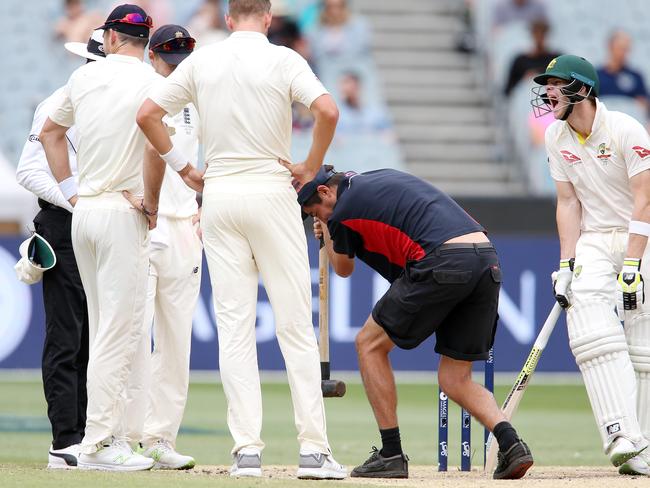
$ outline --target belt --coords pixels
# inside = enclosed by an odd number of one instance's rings
[[[51,210],[60,211],[64,212],[69,213],[69,211],[65,209],[40,198],[38,200],[38,204],[41,209],[46,210]]]
[[[478,255],[482,250],[485,251],[495,250],[493,244],[489,242],[482,242],[480,243],[451,243],[443,244],[436,248],[434,251],[437,256],[440,252],[452,250],[474,250]]]

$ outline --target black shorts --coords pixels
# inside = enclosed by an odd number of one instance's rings
[[[386,294],[378,301],[372,312],[373,319],[382,327],[397,346],[404,349],[413,349],[435,332],[436,336],[435,352],[459,360],[474,361],[487,359],[494,340],[496,329],[501,272],[496,252],[490,243],[474,244],[444,244],[419,261],[409,262],[401,276],[393,282]]]

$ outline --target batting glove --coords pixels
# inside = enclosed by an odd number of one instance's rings
[[[571,291],[570,287],[573,275],[574,263],[574,258],[569,259],[564,259],[560,260],[559,269],[552,274],[553,287],[554,297],[561,307],[565,308],[569,308],[571,305],[570,301]]]
[[[623,317],[624,312],[636,310],[644,303],[644,289],[643,278],[640,272],[641,259],[633,258],[625,258],[623,265],[622,271],[618,274],[616,286],[617,294],[617,309],[620,317]]]

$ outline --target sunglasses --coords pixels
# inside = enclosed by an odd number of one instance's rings
[[[151,48],[154,52],[155,50],[167,52],[178,51],[186,50],[184,51],[193,51],[195,47],[196,42],[194,38],[188,37],[183,37],[181,38],[173,38],[162,42],[155,45]]]
[[[114,19],[107,22],[107,24],[121,23],[135,25],[140,25],[145,26],[150,29],[153,28],[153,22],[150,16],[145,17],[138,13],[130,13],[125,15],[122,19]]]

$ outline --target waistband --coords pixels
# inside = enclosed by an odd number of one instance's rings
[[[40,198],[38,198],[38,203],[39,207],[43,210],[51,210],[56,211],[63,212],[67,214],[71,214],[70,213],[67,209],[60,207]]]
[[[124,210],[136,210],[127,199],[123,196],[121,192],[105,192],[92,196],[80,196],[75,206],[75,209],[80,208],[104,208]]]
[[[460,251],[470,251],[479,254],[482,252],[494,252],[495,249],[492,243],[488,242],[482,242],[480,243],[453,243],[443,244],[436,248],[433,252],[436,256],[447,252]]]

